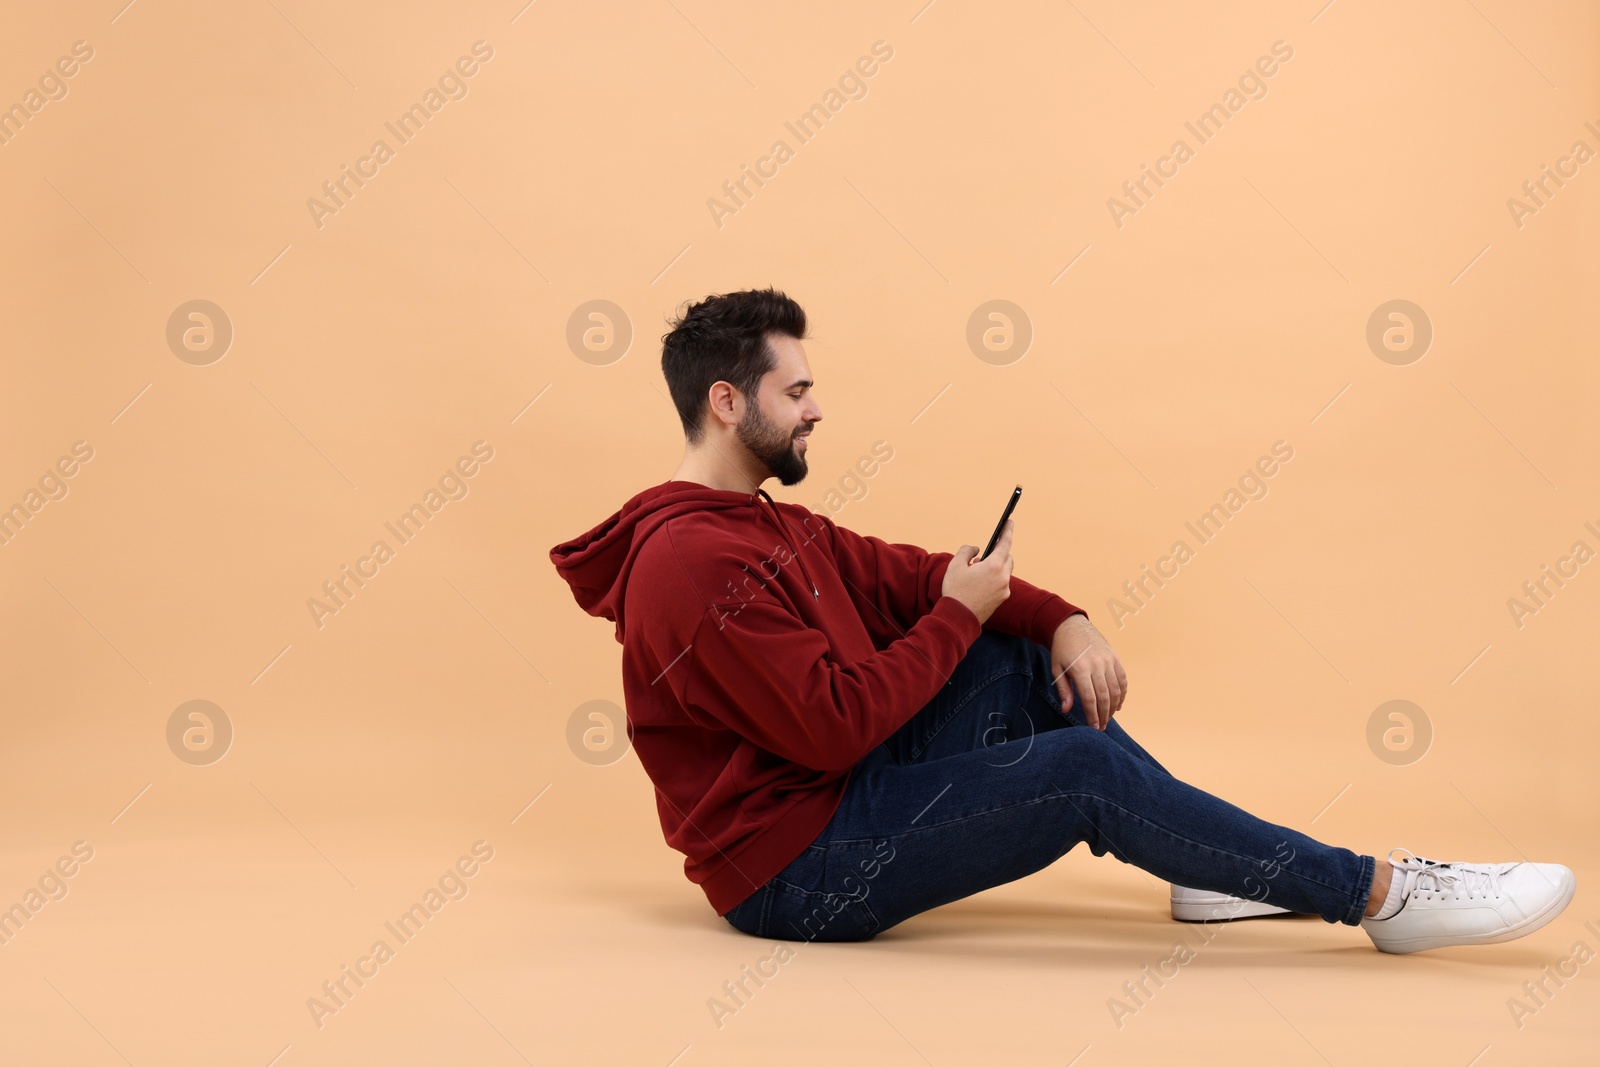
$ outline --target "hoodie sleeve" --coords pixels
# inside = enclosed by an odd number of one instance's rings
[[[894,630],[884,636],[895,637],[931,610],[941,595],[943,579],[954,554],[946,552],[930,553],[915,545],[887,542],[875,536],[859,534],[813,513],[828,532],[826,536],[838,568],[870,629],[884,626],[884,616],[894,620]],[[1024,581],[1012,573],[1009,596],[983,624],[984,628],[1027,638],[1048,648],[1060,623],[1073,614],[1088,614],[1059,596]]]
[[[977,616],[955,598],[943,597],[899,639],[884,649],[846,668],[829,661],[827,636],[805,623],[765,590],[730,613],[715,607],[706,610],[689,648],[687,668],[678,677],[686,710],[715,720],[784,759],[818,771],[848,771],[938,694],[981,630]]]

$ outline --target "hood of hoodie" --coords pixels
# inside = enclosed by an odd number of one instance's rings
[[[623,642],[625,622],[623,608],[627,583],[640,548],[666,521],[691,512],[734,509],[771,523],[790,546],[816,596],[820,595],[806,570],[789,525],[770,496],[762,488],[753,493],[717,489],[692,482],[672,480],[636,493],[618,511],[588,531],[552,548],[549,554],[560,576],[569,584],[578,605],[588,614],[615,622],[616,641]]]

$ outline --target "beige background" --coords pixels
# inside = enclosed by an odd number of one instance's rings
[[[17,1064],[873,1063],[1353,1063],[1398,1040],[1442,1063],[1534,1063],[1596,1047],[1596,977],[1585,967],[1519,1027],[1507,1002],[1582,942],[1600,952],[1593,663],[1600,567],[1591,561],[1519,629],[1506,602],[1580,540],[1600,551],[1595,312],[1600,162],[1589,162],[1519,228],[1506,201],[1600,127],[1600,11],[1580,2],[1113,4],[734,4],[728,2],[366,4],[106,2],[12,7],[0,32],[0,103],[19,102],[78,40],[94,54],[0,149],[6,232],[0,505],[18,503],[78,440],[94,454],[0,551],[5,732],[0,906],[19,902],[79,840],[94,853],[0,950],[0,1060]],[[1123,658],[1131,689],[1120,720],[1178,774],[1260,814],[1363,851],[1567,862],[1583,888],[1558,922],[1516,945],[1382,958],[1359,932],[1304,919],[1227,926],[1119,1029],[1106,1002],[1195,931],[1167,920],[1164,885],[1083,849],[1038,875],[912,920],[867,945],[807,945],[720,1028],[706,1002],[771,951],[718,920],[661,839],[648,782],[632,754],[595,767],[567,743],[575,708],[622,697],[612,626],[579,613],[546,554],[674,470],[682,440],[658,367],[664,320],[686,298],[770,283],[807,307],[822,422],[804,483],[773,494],[817,509],[879,439],[895,454],[833,514],[852,529],[947,551],[985,536],[1016,481],[1018,573],[1086,607]],[[1117,626],[1108,603],[1280,439],[1295,456],[1145,607]],[[320,1029],[306,1005],[479,840],[494,857]],[[320,629],[306,606],[480,440],[494,457]],[[320,228],[306,206],[481,39],[494,56]],[[214,701],[235,731],[222,760],[191,766],[167,746],[167,720],[186,700]],[[1421,306],[1435,335],[1421,360],[1393,366],[1366,345],[1368,316],[1395,298]],[[219,305],[235,333],[222,359],[195,366],[167,345],[168,318],[196,298]],[[974,309],[997,298],[1022,308],[1034,337],[1022,358],[980,360],[965,340]],[[1184,130],[1279,40],[1294,53],[1209,144]],[[785,130],[880,40],[894,53],[808,144]],[[1367,743],[1368,718],[1390,699],[1416,703],[1434,736],[1386,761]],[[626,353],[572,351],[567,322],[592,299],[620,306],[633,335]],[[1106,202],[1181,137],[1195,156],[1119,229]],[[706,202],[781,138],[794,156],[719,228]]]

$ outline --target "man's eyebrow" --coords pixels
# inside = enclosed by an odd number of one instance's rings
[[[786,389],[792,389],[798,387],[814,387],[814,381],[807,379],[802,380],[798,380],[790,384]]]

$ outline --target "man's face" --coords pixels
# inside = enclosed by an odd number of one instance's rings
[[[786,486],[798,483],[809,473],[805,452],[809,446],[804,437],[823,416],[811,393],[812,377],[803,347],[797,339],[773,333],[768,339],[776,357],[776,366],[763,377],[754,403],[748,404],[745,415],[736,426],[736,435],[746,449]]]

